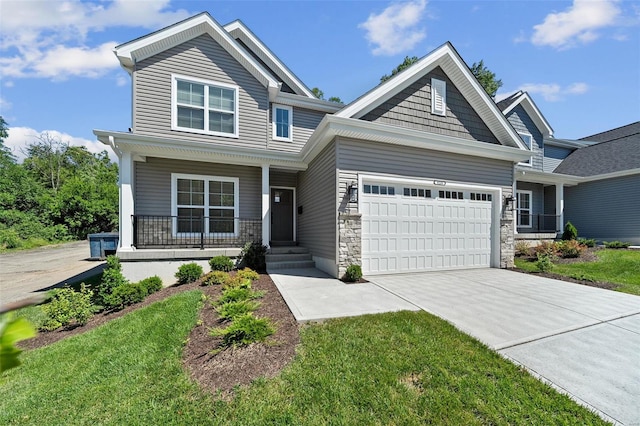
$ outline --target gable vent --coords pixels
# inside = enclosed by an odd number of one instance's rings
[[[438,79],[432,78],[431,81],[431,111],[433,114],[442,115],[442,116],[446,115],[446,82]]]

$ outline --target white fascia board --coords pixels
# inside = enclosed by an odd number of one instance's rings
[[[241,38],[243,42],[249,46],[260,58],[265,63],[273,69],[275,68],[284,78],[285,82],[300,94],[311,98],[315,98],[312,92],[274,53],[239,19],[228,24],[223,27],[226,31],[236,37]]]
[[[567,186],[573,186],[579,184],[583,179],[577,176],[554,173],[544,172],[518,166],[516,166],[515,173],[516,181],[526,182],[551,185],[554,184],[563,184]]]
[[[640,168],[636,168],[634,169],[630,169],[614,172],[604,174],[582,177],[581,180],[583,182],[589,182],[594,181],[614,178],[635,175],[640,175]]]
[[[344,105],[333,102],[326,101],[315,98],[309,98],[284,92],[280,92],[274,102],[276,103],[318,111],[334,114],[345,106]]]
[[[194,161],[219,161],[242,165],[259,166],[263,164],[268,164],[282,168],[294,170],[305,170],[308,166],[301,161],[298,153],[285,153],[249,148],[219,145],[209,142],[188,141],[150,136],[137,135],[132,133],[100,130],[94,130],[93,132],[101,142],[122,151],[128,151],[140,155],[152,157],[157,156]]]
[[[593,145],[597,144],[599,142],[592,142],[584,140],[572,140],[562,139],[550,138],[544,140],[545,144],[550,145],[567,148],[574,149],[578,149],[587,147]]]
[[[553,130],[548,122],[527,92],[523,92],[518,98],[503,111],[504,117],[518,105],[521,104],[527,113],[532,119],[545,138],[553,136]]]
[[[308,163],[336,136],[384,143],[459,154],[515,162],[524,161],[530,157],[530,152],[526,152],[518,148],[464,139],[405,128],[355,119],[327,115],[323,119],[301,152],[302,160]]]

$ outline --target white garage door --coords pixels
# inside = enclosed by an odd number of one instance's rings
[[[488,192],[455,190],[413,185],[364,182],[360,198],[360,208],[362,215],[362,261],[364,274],[373,274],[485,267],[490,267],[491,250],[492,194]]]

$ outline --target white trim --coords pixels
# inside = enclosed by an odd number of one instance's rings
[[[553,130],[548,122],[537,107],[533,100],[527,92],[521,92],[523,93],[502,112],[505,116],[519,104],[523,104],[523,107],[527,113],[534,122],[543,135],[544,138],[553,136]]]
[[[522,137],[523,136],[528,136],[529,138],[529,146],[528,148],[530,152],[531,150],[531,155],[528,160],[527,162],[520,162],[517,164],[524,166],[533,167],[533,144],[534,142],[533,135],[527,132],[523,131],[517,131],[518,135]],[[526,147],[526,143],[525,141],[525,145]]]
[[[591,176],[582,177],[580,182],[588,182],[613,178],[622,177],[633,175],[640,174],[640,168],[636,168],[634,169],[630,169]]]
[[[447,107],[446,94],[446,81],[439,79],[435,78],[431,78],[431,114],[442,116],[446,116]],[[437,105],[439,99],[441,103],[441,109]]]
[[[529,190],[516,190],[516,207],[517,223],[517,227],[522,228],[532,228],[533,206],[533,192]],[[520,194],[527,195],[529,196],[529,208],[525,210],[529,211],[527,214],[529,218],[529,225],[521,225],[521,211],[523,210],[520,206]]]
[[[293,224],[292,222],[293,230],[293,241],[297,241],[297,210],[296,189],[295,187],[279,186],[270,186],[269,193],[269,199],[271,203],[271,194],[271,190],[276,189],[281,189],[292,190],[293,197],[292,204],[292,214]],[[269,239],[271,242],[271,232],[269,232]],[[270,203],[270,208],[272,207]]]
[[[560,174],[558,173],[545,172],[531,169],[530,167],[517,165],[514,169],[515,171],[515,180],[521,182],[527,182],[545,184],[551,184],[562,183],[567,186],[573,186],[578,184],[584,180],[577,176]]]
[[[272,104],[271,122],[272,130],[272,140],[276,141],[280,141],[293,142],[293,107],[289,106],[277,104]],[[288,120],[288,132],[289,136],[288,138],[277,136],[277,127],[276,118],[278,109],[284,110],[288,111],[289,115]]]
[[[133,242],[133,216],[135,212],[134,182],[135,176],[133,170],[132,152],[122,152],[120,156],[119,167],[119,250],[129,251],[133,250],[132,246]]]
[[[328,113],[334,113],[345,107],[344,104],[322,100],[315,98],[309,98],[284,92],[280,92],[275,99],[274,102],[281,104]]]
[[[262,245],[269,247],[270,245],[270,227],[271,221],[270,198],[270,164],[261,164],[261,203],[262,225]]]
[[[178,74],[171,74],[171,85],[172,89],[171,98],[171,130],[184,132],[201,134],[235,138],[239,138],[239,131],[238,127],[239,121],[239,86],[220,82],[191,77]],[[177,90],[178,81],[200,84],[204,86],[204,104],[202,108],[204,116],[204,130],[178,126],[178,111]],[[234,133],[228,133],[209,130],[209,112],[211,111],[209,105],[209,93],[210,87],[217,87],[234,90]],[[230,113],[227,111],[221,111],[219,112]],[[217,110],[212,111],[217,112]]]
[[[179,233],[177,230],[178,203],[177,205],[177,179],[201,180],[205,181],[204,190],[204,201],[202,206],[204,217],[209,217],[207,210],[214,208],[218,208],[221,206],[213,206],[209,205],[209,181],[228,182],[234,182],[234,233],[216,233],[208,232],[209,224],[205,221],[205,230],[203,230],[205,236],[210,236],[237,237],[239,233],[239,177],[234,177],[203,175],[175,173],[171,173],[171,215],[174,217],[172,221],[172,234],[174,237],[181,236],[192,236],[201,235],[198,233]],[[194,208],[199,208],[199,206],[194,206]]]

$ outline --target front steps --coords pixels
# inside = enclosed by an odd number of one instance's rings
[[[311,255],[306,248],[297,246],[290,246],[274,247],[272,246],[266,256],[266,261],[267,271],[269,272],[280,269],[290,269],[311,268],[315,268],[315,263],[312,259]]]

